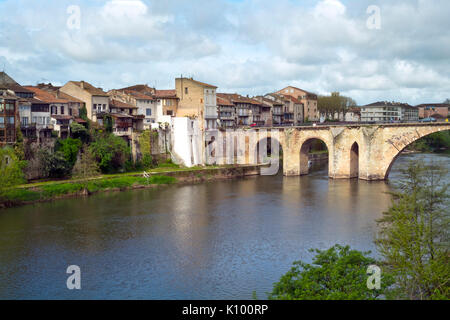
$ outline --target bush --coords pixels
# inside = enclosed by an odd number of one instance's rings
[[[85,143],[88,143],[90,139],[88,138],[90,138],[88,129],[86,128],[82,125],[76,122],[72,122],[70,125],[71,134],[73,138],[78,139]]]
[[[73,167],[77,159],[78,153],[81,148],[82,144],[81,140],[77,139],[68,138],[63,140],[59,139],[56,142],[55,147],[55,151],[57,152],[61,152],[64,156],[65,160]]]
[[[97,134],[94,141],[90,145],[89,149],[92,154],[96,159],[99,164],[100,170],[104,173],[111,173],[119,171],[124,169],[126,162],[130,157],[130,149],[125,141],[121,138],[109,133],[104,134]]]
[[[72,165],[66,159],[64,153],[60,151],[52,153],[45,149],[41,149],[38,154],[39,159],[42,165],[43,171],[43,176],[47,176],[53,178],[62,178],[66,177],[70,175],[72,169]]]
[[[0,148],[0,198],[7,190],[15,185],[25,182],[24,175],[22,170],[25,166],[26,162],[19,159],[14,150],[10,147]]]
[[[362,252],[355,250],[351,250],[349,246],[344,246],[336,245],[331,248],[323,251],[316,249],[309,251],[317,253],[311,265],[300,261],[294,262],[294,266],[289,272],[282,276],[279,282],[275,284],[272,292],[269,296],[270,299],[281,300],[369,300],[375,299],[382,294],[387,287],[392,284],[392,280],[383,276],[380,290],[369,290],[367,287],[367,269],[369,265],[375,264],[375,260],[367,255],[371,252]]]

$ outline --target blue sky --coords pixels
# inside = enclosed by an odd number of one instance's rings
[[[159,88],[174,88],[174,77],[182,75],[217,85],[220,91],[254,95],[277,90],[287,85],[293,85],[321,94],[337,91],[352,97],[360,104],[381,100],[403,101],[413,104],[429,102],[441,102],[450,97],[450,18],[450,0],[323,0],[319,1],[273,0],[164,0],[158,1],[120,0],[0,0],[0,11],[9,13],[0,15],[0,67],[22,84],[35,84],[39,82],[62,84],[70,80],[86,80],[97,86],[110,89],[144,82]],[[380,7],[381,29],[369,29],[366,23],[369,16],[366,11],[371,4]],[[68,28],[69,13],[68,8],[74,5],[80,8],[80,29]]]

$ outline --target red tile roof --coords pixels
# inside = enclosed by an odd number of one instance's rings
[[[153,95],[157,98],[177,98],[176,91],[177,90],[155,90],[155,95]]]
[[[57,98],[52,94],[39,88],[30,86],[26,86],[25,88],[30,91],[34,92],[35,96],[35,99],[39,100],[45,103],[68,103],[69,101],[65,99],[59,98]]]
[[[126,103],[113,99],[111,99],[110,102],[110,108],[114,108],[133,109],[137,109],[137,107],[133,105]]]

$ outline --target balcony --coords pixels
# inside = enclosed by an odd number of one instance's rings
[[[113,131],[113,134],[117,136],[131,136],[132,134],[132,129],[131,127],[125,128],[121,128],[115,127]]]

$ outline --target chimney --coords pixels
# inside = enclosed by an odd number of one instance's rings
[[[80,82],[81,86],[81,89],[84,89],[85,88],[85,84],[84,81],[82,81]]]

